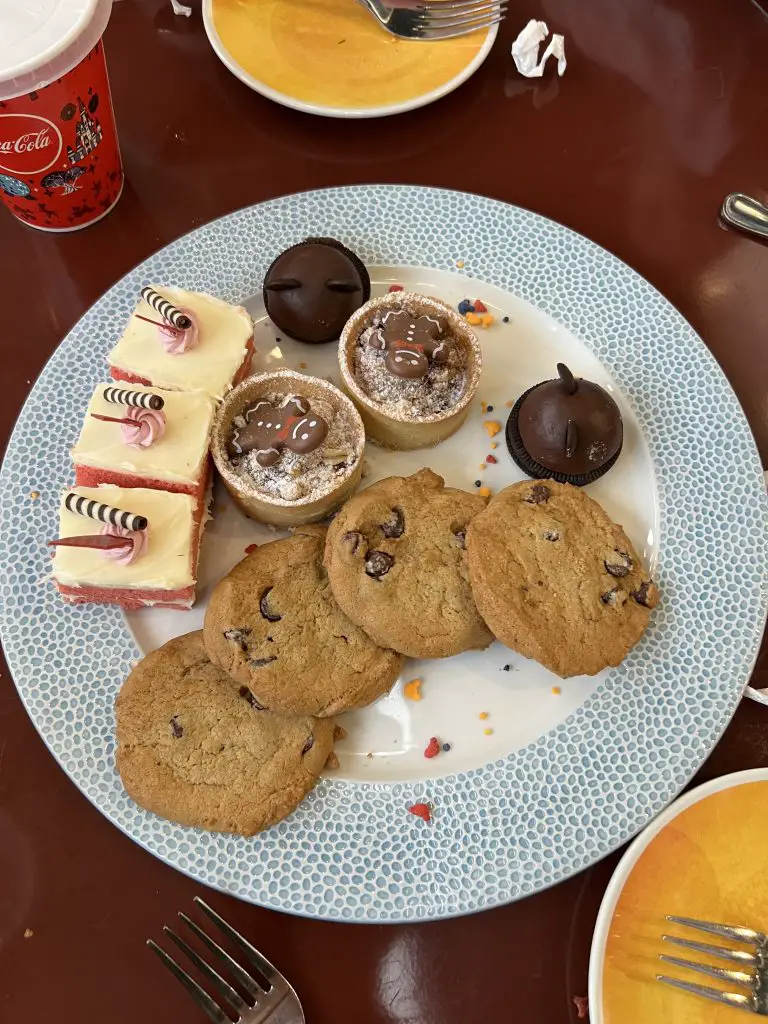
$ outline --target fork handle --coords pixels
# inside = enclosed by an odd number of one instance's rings
[[[732,193],[727,196],[723,203],[721,213],[724,220],[734,227],[768,241],[768,207],[751,197],[741,193]]]

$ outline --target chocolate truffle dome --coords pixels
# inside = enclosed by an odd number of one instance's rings
[[[270,266],[264,279],[263,296],[268,315],[279,330],[294,339],[313,344],[329,342],[338,339],[347,319],[370,298],[370,279],[365,267],[357,256],[337,240],[325,238],[309,238],[281,253]]]
[[[517,401],[508,419],[506,430],[507,445],[514,460],[525,473],[534,478],[553,478],[560,482],[582,486],[596,480],[611,468],[620,454],[623,441],[623,425],[620,410],[611,395],[597,384],[582,378],[575,378],[565,364],[557,363],[558,378],[540,383],[526,391]]]

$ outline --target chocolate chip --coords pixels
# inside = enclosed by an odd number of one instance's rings
[[[270,657],[254,659],[250,659],[248,663],[250,666],[258,668],[266,665],[277,660],[277,656],[270,656]]]
[[[648,603],[649,590],[652,585],[650,581],[643,581],[636,590],[632,591],[631,595],[637,603],[646,607],[651,607]]]
[[[343,543],[347,548],[350,554],[357,555],[361,550],[364,539],[361,533],[354,531],[348,531],[343,535],[342,540]]]
[[[381,529],[385,537],[390,539],[399,538],[403,533],[405,528],[403,512],[400,508],[396,507],[391,509],[393,518],[385,523],[381,524]]]
[[[247,701],[255,710],[261,711],[268,710],[265,706],[261,704],[248,688],[244,686],[239,688],[239,695]]]
[[[605,569],[607,573],[616,578],[622,578],[627,576],[633,567],[633,562],[631,557],[626,553],[615,549],[616,553],[622,561],[621,563],[604,561]]]
[[[170,725],[172,734],[174,738],[180,738],[183,734],[183,727],[179,723],[178,716],[174,715],[170,720]]]
[[[545,530],[543,533],[543,537],[548,541],[553,542],[557,541],[561,538],[559,532],[552,530]]]
[[[375,578],[379,578],[387,574],[394,563],[394,558],[386,552],[377,550],[372,550],[368,552],[365,563],[365,571],[368,576]]]
[[[310,734],[301,752],[302,756],[308,752],[312,748],[314,744],[314,738],[313,734]]]
[[[618,587],[615,587],[610,590],[602,594],[600,599],[603,604],[607,604],[614,605],[616,602],[616,596],[619,589]]]
[[[246,638],[251,632],[250,628],[232,628],[224,631],[223,635],[226,640],[236,643],[244,653],[247,651],[247,645]]]
[[[270,611],[268,600],[269,594],[273,588],[269,587],[262,593],[259,604],[261,616],[269,622],[277,622],[281,620],[282,616]]]
[[[532,487],[528,495],[525,499],[526,503],[537,504],[543,504],[548,502],[551,493],[549,488],[542,484],[537,484]]]

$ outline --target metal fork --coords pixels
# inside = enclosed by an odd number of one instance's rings
[[[657,975],[657,980],[696,995],[759,1015],[768,1016],[768,939],[765,934],[745,927],[731,926],[681,917],[666,915],[666,921],[695,929],[726,939],[754,947],[754,952],[692,940],[666,934],[662,936],[663,941],[735,963],[743,969],[729,969],[662,954],[658,957],[663,962],[704,974],[714,978],[747,988],[748,994],[721,990],[681,980],[664,975]]]
[[[211,937],[182,911],[177,915],[188,927],[223,964],[242,992],[247,993],[247,999],[206,962],[188,943],[166,926],[164,932],[198,969],[204,978],[220,991],[224,999],[238,1015],[234,1024],[306,1024],[304,1014],[296,992],[281,973],[255,948],[198,896],[193,900],[258,971],[260,979],[256,980]],[[147,944],[183,985],[214,1024],[231,1024],[231,1019],[201,985],[182,969],[167,952],[150,939]]]
[[[426,41],[448,39],[487,29],[499,23],[506,14],[508,0],[394,0],[390,5],[378,0],[359,0],[389,33],[402,38]]]

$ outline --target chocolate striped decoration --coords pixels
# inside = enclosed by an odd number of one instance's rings
[[[147,286],[141,290],[141,296],[153,309],[172,325],[178,329],[185,330],[192,326],[192,321],[176,307],[155,290]]]
[[[105,387],[103,393],[104,400],[111,403],[159,411],[164,407],[164,399],[156,394],[126,390],[113,387]]]
[[[146,517],[134,514],[80,495],[75,492],[68,492],[65,497],[64,504],[69,511],[104,523],[109,523],[132,532],[137,532],[147,529],[148,521]]]

